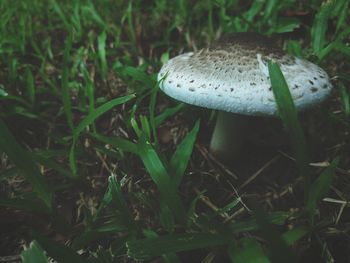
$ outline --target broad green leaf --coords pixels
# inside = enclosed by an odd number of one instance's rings
[[[239,240],[231,242],[230,246],[229,247],[229,252],[228,250],[231,260],[231,262],[236,263],[269,263],[270,261],[266,255],[265,254],[262,248],[259,243],[255,240],[251,238],[243,238]]]
[[[163,236],[138,240],[132,240],[127,242],[128,254],[131,257],[138,260],[148,260],[163,255],[163,254],[174,253],[182,251],[187,251],[197,249],[224,245],[228,243],[232,237],[228,235],[224,235],[201,233],[195,233],[191,234],[182,234]]]
[[[0,149],[5,152],[11,161],[20,169],[22,173],[32,186],[33,190],[38,196],[45,204],[49,210],[51,210],[52,204],[52,193],[47,184],[44,178],[40,172],[33,159],[31,154],[20,146],[3,121],[0,118]]]
[[[24,250],[21,254],[21,258],[23,263],[47,263],[49,262],[45,252],[39,245],[35,240],[30,243],[29,247]]]
[[[289,89],[285,79],[280,69],[278,64],[270,61],[269,60],[268,65],[269,73],[271,81],[272,88],[274,95],[277,104],[278,112],[289,135],[292,149],[293,149],[297,165],[299,172],[304,178],[305,186],[307,192],[310,182],[310,175],[308,167],[309,160],[308,155],[306,143],[303,131],[298,120],[297,111],[295,106]]]
[[[327,194],[330,188],[333,176],[337,167],[339,162],[339,158],[337,156],[332,162],[329,167],[326,168],[316,180],[312,184],[308,193],[306,205],[307,209],[313,219],[313,217],[315,211],[318,200],[319,201]]]
[[[199,130],[200,125],[200,121],[197,121],[193,129],[192,130],[183,140],[177,147],[175,152],[172,157],[169,166],[169,171],[171,175],[171,179],[174,186],[176,189],[180,184],[181,182],[188,164],[190,157],[192,153],[194,144]]]

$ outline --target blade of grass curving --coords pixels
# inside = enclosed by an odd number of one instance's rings
[[[71,173],[70,173],[69,169],[67,169],[62,165],[55,161],[43,155],[35,153],[34,155],[33,153],[33,159],[38,163],[46,167],[46,168],[50,168],[67,177],[71,177]]]
[[[79,123],[74,131],[74,137],[77,138],[80,134],[86,127],[92,123],[100,116],[108,111],[114,107],[125,103],[136,97],[135,94],[130,94],[132,95],[128,95],[110,100],[97,108],[92,112],[89,114]]]
[[[241,239],[237,241],[233,241],[229,246],[228,250],[231,261],[231,262],[238,263],[269,263],[270,261],[266,255],[265,254],[260,244],[255,240],[251,238],[241,238]]]
[[[180,184],[181,182],[188,164],[190,157],[192,153],[194,144],[199,130],[200,125],[200,121],[198,120],[192,130],[183,140],[177,147],[175,152],[172,157],[169,166],[169,171],[171,175],[171,179],[174,186],[176,189]]]
[[[138,146],[138,153],[152,179],[157,186],[159,192],[161,196],[172,211],[179,222],[185,223],[186,217],[186,213],[176,188],[173,184],[169,175],[163,163],[159,157],[157,153],[153,148],[151,144],[147,141],[145,136],[146,135],[142,134],[139,139]]]
[[[21,258],[23,263],[47,263],[49,262],[45,252],[35,240],[30,243],[29,247],[24,250],[21,254]]]
[[[114,107],[118,105],[123,104],[136,97],[135,96],[134,94],[130,94],[132,95],[127,95],[122,97],[116,98],[110,101],[109,101],[97,108],[92,112],[87,115],[78,125],[74,130],[73,135],[73,140],[71,148],[70,147],[69,158],[70,166],[73,173],[73,176],[76,177],[77,175],[77,170],[75,158],[75,149],[76,141],[77,141],[80,134],[86,127],[94,122],[96,118],[97,118]]]
[[[50,211],[52,207],[52,200],[53,196],[44,178],[40,172],[33,159],[31,154],[22,148],[18,143],[3,121],[0,118],[0,148],[6,153],[9,158],[21,171],[25,177],[29,182],[32,186],[33,190],[38,196],[42,200]]]
[[[168,118],[176,114],[186,107],[187,106],[183,103],[179,103],[177,106],[170,108],[165,109],[162,113],[155,117],[155,126],[157,127],[161,124]]]
[[[180,252],[181,251],[187,251],[202,248],[225,245],[229,242],[232,237],[228,235],[224,235],[201,233],[195,233],[191,234],[181,234],[164,236],[128,241],[127,243],[128,255],[133,258],[139,260],[147,260],[155,258],[160,256],[164,254]]]
[[[321,200],[328,192],[330,188],[333,176],[338,165],[339,161],[339,156],[332,161],[332,162],[329,167],[326,168],[321,174],[313,183],[310,188],[310,191],[308,192],[308,196],[306,204],[307,209],[311,217],[312,221],[315,213],[317,202]]]
[[[124,76],[132,77],[132,79],[138,81],[142,83],[147,87],[154,87],[156,83],[156,81],[152,78],[151,78],[149,74],[146,73],[140,68],[128,66],[124,66],[119,63],[115,63],[114,65],[114,69],[120,74]]]
[[[298,120],[297,111],[287,84],[278,64],[270,61],[269,60],[268,65],[269,73],[271,81],[272,88],[276,101],[279,115],[281,118],[290,138],[292,148],[294,152],[297,165],[300,175],[303,177],[305,185],[305,193],[309,192],[308,191],[311,180],[309,171],[308,166],[309,160],[306,143],[303,131]]]
[[[130,152],[136,154],[138,153],[137,145],[134,143],[126,139],[114,137],[109,137],[96,134],[89,134],[94,137],[98,140],[106,144],[108,144],[112,146],[117,149],[119,149],[125,152]]]

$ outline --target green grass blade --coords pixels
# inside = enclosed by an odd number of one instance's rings
[[[94,123],[95,119],[111,109],[116,106],[127,102],[135,97],[135,96],[136,95],[133,94],[129,95],[117,98],[110,101],[97,108],[92,112],[87,115],[79,124],[74,130],[73,136],[73,140],[72,145],[70,149],[69,156],[69,161],[72,172],[75,177],[77,176],[77,170],[75,156],[75,149],[76,143],[81,132],[89,125],[93,123]]]
[[[265,254],[262,248],[259,243],[255,240],[251,238],[243,238],[238,241],[232,242],[230,246],[229,247],[229,254],[231,261],[231,262],[238,263],[269,263],[270,261],[266,255]]]
[[[339,162],[339,158],[335,158],[332,162],[329,167],[327,167],[315,181],[312,185],[311,185],[306,204],[307,209],[310,214],[312,219],[315,212],[316,206],[318,201],[320,201],[328,192],[330,188],[333,176],[335,172],[336,167],[337,167]]]
[[[125,103],[136,97],[135,96],[134,93],[130,95],[128,95],[110,100],[94,110],[94,111],[89,114],[79,123],[74,131],[74,137],[77,138],[80,134],[87,126],[91,124],[100,116],[108,111],[114,107]]]
[[[67,18],[66,17],[61,8],[56,1],[57,0],[49,0],[50,3],[53,8],[53,9],[57,14],[62,21],[65,26],[68,30],[71,28]]]
[[[348,26],[346,22],[347,17],[349,13],[348,11],[349,9],[349,4],[350,4],[348,0],[342,0],[340,4],[341,5],[340,12],[336,27],[336,32],[338,32],[341,27],[344,26],[344,27]]]
[[[23,263],[47,263],[49,262],[45,252],[35,240],[30,243],[29,247],[24,250],[21,254],[21,258]]]
[[[117,181],[115,176],[110,176],[108,179],[108,188],[101,205],[101,209],[105,208],[107,206],[111,203],[115,204],[115,209],[119,210],[122,216],[121,220],[130,230],[135,228],[133,221],[134,222],[130,211],[125,201],[121,190],[120,183],[118,182]],[[99,213],[95,213],[97,217]],[[98,212],[101,210],[99,208]]]
[[[144,135],[142,135],[139,140],[138,145],[138,153],[152,179],[155,183],[161,195],[165,202],[173,212],[178,221],[184,223],[186,219],[186,215],[185,210],[176,189],[172,183],[169,175],[163,163],[156,152],[151,145],[146,139]]]
[[[163,255],[163,254],[174,253],[182,251],[187,251],[197,249],[223,245],[228,243],[231,237],[222,235],[202,233],[196,233],[192,234],[180,234],[176,235],[162,236],[154,238],[149,238],[138,240],[127,241],[128,255],[131,257],[138,260],[148,260]]]
[[[228,225],[228,231],[234,234],[251,231],[257,231],[259,227],[255,218],[254,218],[240,222],[235,222]],[[269,223],[270,224],[279,225],[283,225],[287,219],[290,215],[288,213],[284,212],[274,212],[266,215],[265,218]]]
[[[155,126],[157,127],[161,124],[168,118],[174,115],[179,112],[187,106],[183,103],[179,103],[177,106],[170,108],[165,109],[162,113],[155,117]]]
[[[34,232],[34,236],[42,248],[44,248],[48,255],[53,258],[58,262],[66,262],[83,263],[90,262],[87,259],[79,255],[73,250],[56,241],[51,240],[39,234],[35,233]]]
[[[26,69],[26,83],[27,93],[28,99],[32,106],[35,102],[35,89],[34,80],[32,72],[28,66]]]
[[[302,227],[296,227],[286,232],[282,235],[282,237],[286,244],[289,246],[293,245],[295,242],[304,236],[308,233],[308,230],[306,228]]]
[[[162,257],[165,263],[179,263],[181,262],[176,253],[170,253],[168,254],[162,255]],[[145,230],[144,229],[143,234],[148,238],[157,238],[160,236],[157,233],[149,229]]]
[[[268,65],[269,73],[271,81],[272,88],[276,101],[279,115],[281,118],[286,129],[289,134],[292,149],[293,149],[299,173],[303,176],[305,184],[305,189],[307,193],[311,180],[310,175],[308,167],[309,160],[306,143],[303,131],[298,120],[297,111],[287,84],[282,72],[281,71],[278,64],[270,61],[269,60]]]
[[[339,83],[341,98],[341,100],[343,104],[343,108],[345,115],[345,116],[349,117],[350,115],[350,98],[349,93],[345,86],[342,82]]]
[[[175,152],[172,157],[169,166],[169,171],[172,177],[172,181],[174,185],[176,188],[180,185],[189,161],[197,135],[200,125],[200,121],[197,121],[193,129],[192,130],[183,140],[177,147]]]
[[[52,203],[52,193],[49,188],[44,178],[40,172],[33,159],[31,154],[29,153],[20,146],[3,121],[0,118],[0,149],[4,151],[12,162],[19,168],[25,177],[29,182],[32,186],[33,190],[38,196],[45,204],[51,211]]]
[[[287,244],[273,224],[270,223],[267,215],[259,205],[255,205],[254,211],[254,215],[259,229],[259,232],[263,238],[267,241],[268,245],[269,252],[269,256],[272,262],[279,262],[292,263],[296,262],[295,256],[290,250],[287,245]]]
[[[94,137],[98,140],[106,144],[110,144],[112,146],[117,149],[119,149],[125,152],[130,152],[136,154],[138,153],[137,145],[129,140],[115,137],[109,137],[96,134],[92,134],[90,135]]]
[[[312,47],[316,55],[318,56],[322,50],[325,44],[326,40],[326,33],[328,26],[328,21],[333,9],[334,4],[332,3],[335,1],[329,1],[322,6],[320,10],[317,14],[314,21],[311,32],[312,43]]]
[[[97,239],[103,237],[120,232],[128,233],[129,237],[130,236],[134,235],[136,231],[136,227],[130,211],[124,198],[122,194],[120,185],[117,181],[115,176],[110,176],[108,179],[108,186],[107,190],[104,195],[100,205],[91,220],[91,225],[80,235],[73,240],[72,248],[77,249],[81,248],[92,241]],[[107,222],[103,222],[103,225],[97,223],[103,219],[103,213],[109,206],[113,212],[112,216]]]
[[[64,110],[66,115],[68,124],[72,131],[74,130],[73,117],[71,101],[70,95],[69,80],[69,58],[72,45],[72,37],[68,36],[65,42],[64,55],[64,59],[62,76],[61,85],[62,98]]]
[[[98,52],[100,60],[101,66],[101,71],[102,79],[106,80],[108,65],[107,66],[106,52],[106,40],[107,36],[105,31],[98,36]]]
[[[47,208],[43,202],[38,202],[38,200],[34,200],[30,197],[29,196],[25,196],[25,198],[6,198],[2,197],[0,200],[0,206],[7,207],[15,209],[17,209],[25,211],[32,213],[43,214],[50,214],[51,211]]]

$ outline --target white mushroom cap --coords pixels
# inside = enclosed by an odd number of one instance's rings
[[[248,115],[277,115],[277,107],[272,90],[267,65],[267,60],[278,62],[288,85],[297,109],[302,110],[313,106],[321,102],[330,94],[332,87],[327,73],[316,65],[308,61],[286,54],[275,46],[269,39],[254,33],[239,33],[222,40],[212,47],[195,52],[186,53],[170,59],[161,69],[158,75],[158,80],[161,80],[160,87],[167,95],[183,102],[207,108]]]

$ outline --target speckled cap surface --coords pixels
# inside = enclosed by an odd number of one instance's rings
[[[326,72],[316,65],[308,61],[286,54],[273,43],[270,39],[254,33],[238,33],[222,39],[211,47],[195,52],[190,52],[174,57],[164,64],[159,73],[160,87],[167,95],[183,102],[207,108],[248,115],[277,115],[277,107],[272,90],[266,61],[271,60],[279,64],[290,89],[296,108],[302,110],[313,106],[323,101],[330,93],[332,86]]]

